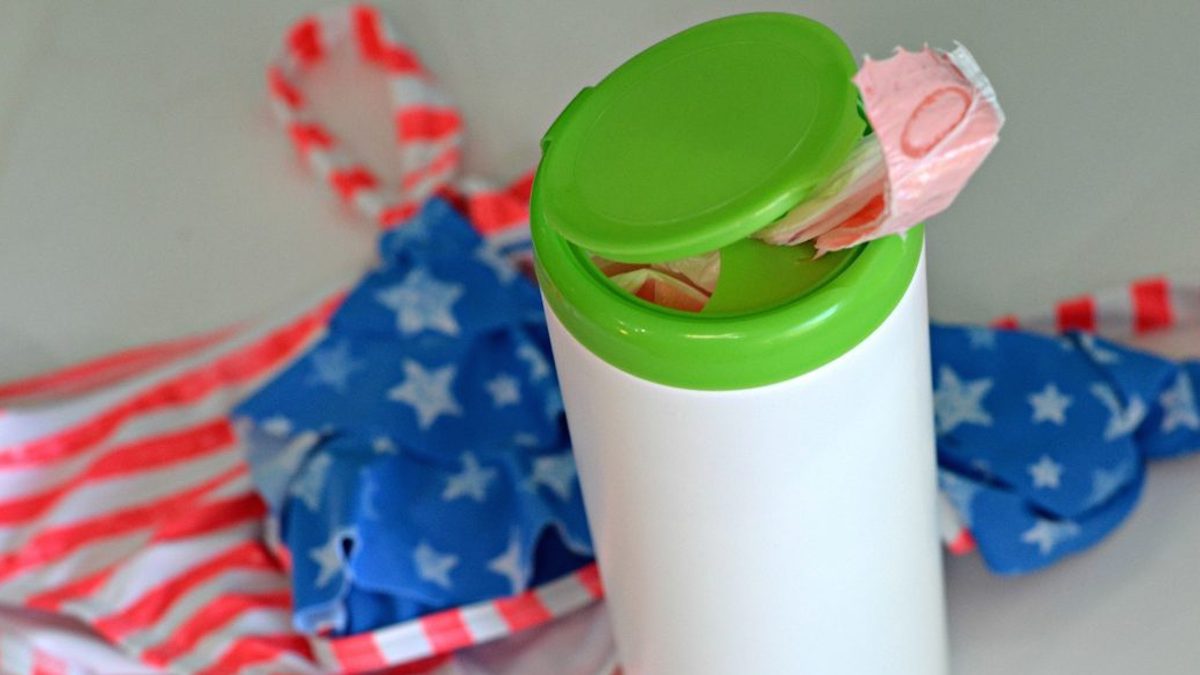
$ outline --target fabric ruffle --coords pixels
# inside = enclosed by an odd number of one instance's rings
[[[381,237],[381,264],[357,285],[331,320],[325,338],[235,411],[257,485],[278,518],[280,538],[291,554],[297,628],[309,632],[354,633],[479,600],[510,595],[589,563],[592,551],[537,290],[494,243],[482,240],[447,202],[435,198],[407,224]]]

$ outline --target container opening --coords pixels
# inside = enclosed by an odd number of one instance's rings
[[[588,256],[592,264],[620,290],[656,305],[680,311],[716,316],[743,314],[767,310],[797,299],[818,288],[835,276],[856,257],[858,248],[831,252],[818,257],[812,243],[789,246],[772,245],[756,239],[744,239],[716,251],[677,260],[646,264],[627,263],[609,260],[594,254]]]

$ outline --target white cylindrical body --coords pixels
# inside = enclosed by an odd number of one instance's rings
[[[640,379],[605,362],[581,345],[547,307],[550,334],[588,513],[623,666],[627,675],[939,675],[947,671],[940,549],[938,544],[925,274],[923,259],[901,302],[879,328],[843,356],[797,378],[767,386],[735,391],[700,391],[670,387]]]

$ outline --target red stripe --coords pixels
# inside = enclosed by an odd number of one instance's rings
[[[179,432],[167,434],[116,447],[99,457],[89,466],[66,481],[44,492],[0,503],[0,525],[11,525],[27,521],[39,516],[78,488],[89,482],[159,469],[173,464],[191,461],[220,451],[234,441],[233,429],[226,419],[220,418]]]
[[[93,574],[64,585],[27,598],[25,602],[26,606],[47,611],[56,611],[66,602],[89,596],[104,584],[115,572],[118,567],[114,565]]]
[[[345,202],[351,201],[359,190],[366,189],[374,189],[378,183],[373,174],[363,166],[355,166],[350,168],[335,170],[331,173],[329,179],[332,186],[341,199]]]
[[[284,75],[278,66],[273,66],[268,69],[268,87],[271,94],[292,109],[300,108],[305,102],[303,95]]]
[[[150,542],[163,542],[200,536],[262,518],[266,511],[265,505],[256,493],[248,494],[213,502],[193,509],[160,525],[151,538]],[[54,611],[67,601],[89,596],[109,579],[123,563],[119,562],[87,577],[27,598],[26,603],[31,607]]]
[[[442,108],[423,105],[407,107],[396,114],[396,129],[397,137],[400,142],[419,141],[438,141],[458,133],[462,128],[462,121],[456,108]]]
[[[592,564],[575,573],[576,580],[585,587],[592,597],[598,599],[603,597],[604,593],[597,565]]]
[[[352,19],[356,38],[360,48],[361,55],[365,60],[378,65],[390,72],[398,74],[419,74],[424,71],[415,53],[402,45],[386,43],[384,36],[380,17],[374,8],[360,4],[352,9]]]
[[[378,223],[381,228],[388,229],[393,228],[402,224],[414,215],[420,209],[415,203],[407,202],[386,207],[380,214],[378,218]]]
[[[221,388],[235,385],[263,374],[291,355],[315,330],[322,326],[344,296],[338,294],[294,322],[237,351],[159,385],[140,394],[88,421],[68,430],[37,440],[0,449],[0,468],[52,463],[82,451],[106,439],[131,418],[158,410],[192,403]]]
[[[992,327],[997,329],[1012,330],[1019,328],[1019,319],[1014,315],[1011,314],[1002,316],[994,320],[991,324]]]
[[[528,205],[531,195],[532,187],[535,173],[531,171],[526,174],[512,183],[506,190],[512,197]]]
[[[507,192],[481,192],[469,196],[467,203],[468,216],[478,231],[485,235],[493,234],[523,223],[528,222],[529,214],[528,202],[515,198]]]
[[[511,630],[517,631],[544,623],[554,618],[535,593],[530,590],[517,596],[495,600],[493,603]]]
[[[181,569],[176,577],[143,594],[136,602],[120,612],[104,617],[93,623],[93,628],[110,639],[115,641],[158,622],[181,597],[193,589],[230,570],[254,570],[273,571],[278,569],[275,562],[259,541],[248,541],[190,569]]]
[[[34,648],[33,661],[31,675],[66,675],[69,671],[67,664],[62,660],[40,649]]]
[[[248,493],[216,501],[195,507],[161,524],[155,532],[152,541],[160,542],[187,539],[234,526],[248,521],[260,519],[266,515],[267,509],[260,496],[252,491]]]
[[[42,530],[19,549],[0,556],[0,580],[11,577],[25,570],[50,564],[95,541],[130,533],[152,526],[155,521],[168,519],[179,515],[178,511],[193,506],[196,500],[233,479],[245,474],[249,470],[246,465],[240,464],[196,486],[164,499],[113,512],[67,525]]]
[[[1057,307],[1056,312],[1058,331],[1080,330],[1085,331],[1094,331],[1096,327],[1096,309],[1094,299],[1088,295],[1079,298],[1063,301]]]
[[[291,29],[286,37],[286,43],[289,50],[299,63],[306,66],[312,65],[320,61],[323,55],[321,39],[321,25],[316,17],[308,17],[297,22]]]
[[[237,326],[230,326],[210,333],[133,348],[50,372],[24,379],[0,384],[0,399],[35,396],[50,394],[79,393],[130,376],[159,364],[185,356],[221,341],[241,328]]]
[[[947,547],[950,553],[954,555],[965,555],[975,550],[977,545],[973,537],[968,530],[964,528],[953,541],[949,543]]]
[[[386,667],[389,663],[379,648],[372,633],[339,638],[329,640],[327,644],[338,665],[347,672],[373,671]]]
[[[326,150],[333,146],[334,140],[330,133],[317,123],[301,123],[297,122],[289,125],[288,132],[298,152],[304,154],[314,148]]]
[[[451,145],[443,150],[431,161],[425,166],[414,169],[403,175],[401,179],[402,188],[407,191],[414,189],[421,183],[435,176],[443,176],[453,170],[459,162],[461,151],[457,145]]]
[[[1134,328],[1136,332],[1141,333],[1171,327],[1174,322],[1173,309],[1171,305],[1169,281],[1162,278],[1142,280],[1134,283],[1130,289],[1134,315]]]
[[[268,609],[286,610],[290,608],[290,591],[246,592],[222,595],[214,599],[191,616],[177,628],[168,639],[142,653],[141,658],[151,664],[165,666],[175,659],[193,649],[201,640],[230,623],[243,614],[257,610]],[[276,650],[271,656],[278,655]]]
[[[293,653],[310,661],[315,659],[308,639],[295,633],[269,636],[257,635],[237,640],[214,664],[200,671],[195,675],[222,675],[239,672],[252,665],[268,662],[277,658],[284,653]]]
[[[433,614],[420,619],[420,624],[432,648],[435,653],[447,653],[472,644],[474,641],[458,609],[452,609]]]

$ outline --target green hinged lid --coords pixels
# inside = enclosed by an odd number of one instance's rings
[[[815,21],[789,14],[760,13],[736,16],[701,24],[660,42],[628,61],[598,84],[581,92],[545,134],[538,178],[543,195],[542,214],[547,224],[573,243],[609,259],[627,262],[656,262],[682,258],[721,248],[766,226],[796,204],[844,161],[865,127],[857,111],[857,92],[851,80],[856,68],[852,54],[836,34]]]
[[[874,331],[894,309],[913,279],[923,246],[922,228],[814,259],[810,247],[776,248],[746,238],[787,212],[843,163],[865,129],[852,79],[856,66],[848,49],[831,30],[811,20],[790,14],[760,13],[729,17],[698,25],[650,47],[577,96],[547,131],[531,198],[531,225],[538,277],[548,305],[567,330],[590,351],[611,364],[646,380],[690,389],[727,390],[765,385],[793,378],[840,357]],[[631,263],[662,262],[720,250],[721,273],[708,307],[698,314],[653,305],[620,289],[596,269],[590,255]]]

